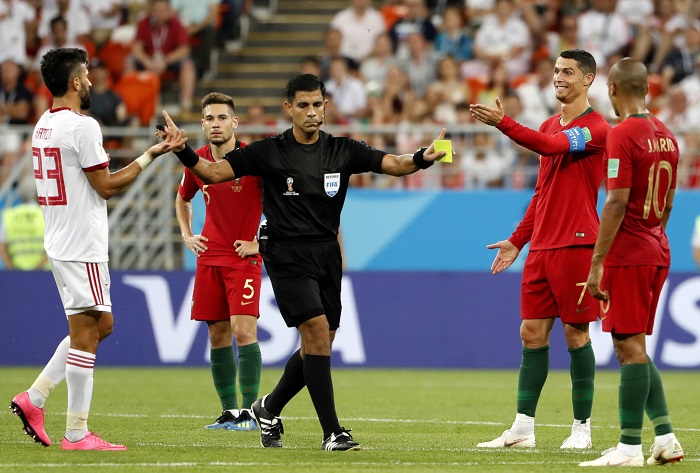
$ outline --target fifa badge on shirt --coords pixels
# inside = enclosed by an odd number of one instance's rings
[[[294,179],[291,177],[286,178],[287,190],[283,195],[288,196],[294,196],[299,195],[298,193],[294,191],[293,187]]]
[[[243,187],[241,183],[241,179],[239,178],[235,179],[234,178],[233,184],[231,187],[231,189],[235,192],[241,192],[243,189]]]
[[[620,160],[618,158],[608,159],[608,163],[607,176],[609,178],[616,178],[618,177]]]
[[[326,194],[330,197],[332,197],[336,195],[340,187],[340,173],[332,173],[330,174],[324,174],[324,186]]]

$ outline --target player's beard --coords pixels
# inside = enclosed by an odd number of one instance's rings
[[[91,105],[91,100],[90,91],[89,87],[81,87],[80,94],[79,92],[80,102],[80,106],[81,110],[89,110]]]

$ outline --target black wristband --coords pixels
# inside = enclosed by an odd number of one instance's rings
[[[199,157],[193,149],[192,149],[187,143],[182,151],[174,151],[174,153],[178,158],[185,166],[190,168],[196,166],[199,161]]]
[[[434,164],[434,161],[426,161],[423,157],[424,153],[427,149],[427,147],[423,147],[416,151],[413,156],[413,161],[416,166],[421,169],[426,169]]]

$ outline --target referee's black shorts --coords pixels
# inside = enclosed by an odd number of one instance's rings
[[[323,242],[310,242],[282,241],[270,238],[262,254],[266,270],[272,284],[277,303],[284,320],[288,327],[296,327],[313,318],[325,314],[331,330],[335,330],[339,327],[341,312],[341,299],[342,259],[338,240]]]

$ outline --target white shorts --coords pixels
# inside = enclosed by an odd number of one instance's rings
[[[49,258],[54,278],[67,316],[93,310],[103,312],[111,312],[110,285],[110,277],[107,262],[96,263],[59,261]]]

